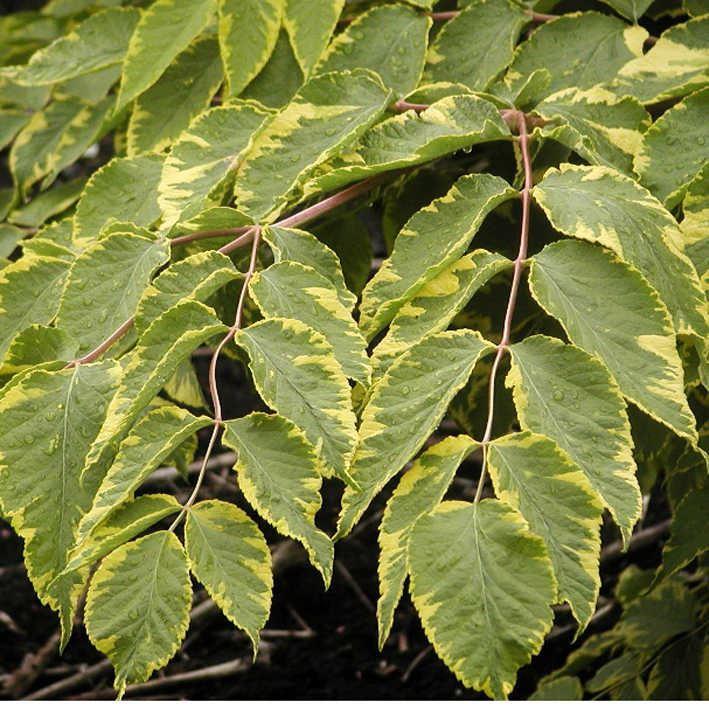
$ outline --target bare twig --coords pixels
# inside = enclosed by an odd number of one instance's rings
[[[60,633],[56,630],[36,652],[26,655],[18,669],[11,673],[7,678],[3,690],[15,697],[19,697],[30,687],[56,654],[60,643]]]
[[[367,610],[373,613],[377,613],[374,605],[351,574],[345,565],[340,560],[335,560],[335,567],[342,576],[345,581],[351,588],[357,597]]]

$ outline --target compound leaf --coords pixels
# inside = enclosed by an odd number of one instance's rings
[[[185,410],[175,406],[161,406],[149,412],[137,422],[128,435],[121,443],[114,461],[97,489],[90,508],[80,521],[78,535],[80,544],[119,505],[131,499],[134,493],[150,474],[188,437],[210,423],[210,419],[204,416],[197,417]]]
[[[198,116],[182,134],[166,159],[159,188],[159,202],[163,217],[163,227],[169,227],[181,220],[192,218],[206,208],[218,202],[226,191],[244,153],[251,144],[252,137],[269,114],[266,110],[255,105],[245,103],[212,108]]]
[[[511,267],[513,263],[501,255],[478,249],[464,256],[421,287],[414,297],[402,306],[392,321],[386,334],[372,352],[372,364],[376,378],[382,375],[395,359],[426,335],[445,330],[458,313],[481,287],[497,274]]]
[[[365,70],[356,69],[351,72],[334,72],[314,77],[302,87],[288,105],[272,118],[256,136],[237,173],[235,187],[238,207],[257,221],[268,222],[278,215],[300,185],[317,166],[332,156],[345,145],[354,141],[381,116],[390,99],[390,93],[375,74]]]
[[[56,324],[79,342],[81,351],[87,352],[100,343],[120,325],[134,314],[137,305],[155,270],[169,259],[169,243],[163,239],[151,239],[130,233],[114,233],[89,245],[73,263],[68,275],[57,313]]]

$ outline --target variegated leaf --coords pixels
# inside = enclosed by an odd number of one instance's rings
[[[360,326],[370,340],[389,322],[404,303],[412,298],[421,287],[462,256],[488,213],[501,203],[510,199],[517,194],[503,178],[488,174],[472,174],[460,178],[445,196],[436,200],[412,216],[398,235],[391,255],[365,287],[362,296]]]
[[[478,249],[464,256],[422,286],[413,298],[402,306],[392,321],[386,334],[373,350],[372,357],[375,378],[379,378],[395,359],[427,335],[445,330],[459,312],[481,287],[497,274],[511,267],[513,263],[501,255]]]
[[[167,229],[180,220],[192,218],[207,207],[219,203],[228,188],[241,160],[251,144],[254,135],[269,114],[266,110],[255,105],[244,103],[212,108],[196,118],[175,144],[165,162],[159,188],[159,202],[162,213],[162,226]]]
[[[416,522],[421,516],[430,512],[440,503],[461,463],[478,445],[468,436],[448,437],[426,450],[403,476],[387,503],[379,532],[380,555],[378,569],[380,596],[377,607],[379,646],[381,650],[390,632],[394,618],[394,613],[402,594],[405,580],[408,573],[408,549],[411,532]]]
[[[613,516],[627,542],[641,513],[641,494],[635,475],[636,466],[632,455],[633,443],[622,394],[610,373],[597,358],[572,345],[541,335],[535,335],[511,346],[512,366],[506,384],[513,388],[517,415],[523,428],[546,436],[555,441],[580,468]]]
[[[707,332],[706,313],[706,300],[693,265],[683,252],[681,246],[682,238],[674,218],[657,200],[635,182],[608,168],[574,166],[562,163],[560,170],[549,170],[542,181],[535,187],[534,198],[545,211],[553,226],[563,233],[603,245],[639,270],[656,290],[672,315],[676,331],[680,333],[693,333],[703,338]]]
[[[185,527],[185,546],[191,571],[207,590],[211,597],[229,620],[244,631],[249,637],[256,652],[258,647],[259,633],[265,624],[270,611],[273,582],[271,566],[271,554],[265,539],[258,527],[245,513],[233,504],[217,500],[205,500],[190,508]]]
[[[367,344],[351,315],[338,298],[338,294],[328,279],[318,273],[315,269],[293,261],[281,261],[256,274],[249,283],[249,292],[266,318],[279,317],[297,319],[321,333],[333,348],[333,353],[347,377],[368,387],[371,377],[371,367],[366,350]]]
[[[552,624],[551,605],[557,593],[550,560],[542,540],[530,531],[520,514],[502,502],[488,499],[474,505],[463,502],[443,502],[431,513],[420,518],[413,530],[409,544],[409,563],[412,598],[425,630],[439,656],[464,685],[484,692],[497,699],[506,698],[514,686],[518,669],[541,649],[545,636]]]
[[[122,440],[115,459],[97,489],[90,508],[80,520],[78,532],[78,544],[84,542],[98,525],[103,521],[121,504],[131,499],[136,490],[153,471],[189,436],[210,423],[210,419],[204,416],[197,417],[185,410],[174,406],[161,406],[150,411],[138,421],[127,436]]]
[[[282,534],[300,541],[306,549],[312,563],[321,574],[326,587],[331,583],[334,550],[331,539],[315,526],[315,515],[321,507],[320,487],[322,482],[317,455],[303,433],[290,421],[278,415],[268,415],[257,412],[243,418],[225,422],[224,443],[235,450],[238,455],[236,465],[239,487],[251,505]]]
[[[322,462],[323,474],[334,475],[349,481],[348,468],[353,455],[356,438],[356,424],[346,377],[335,357],[331,346],[322,335],[298,320],[270,317],[236,333],[236,342],[247,351],[255,385],[264,401],[281,415],[291,420],[302,430]]]
[[[614,376],[624,396],[650,415],[690,441],[697,441],[694,417],[687,403],[683,387],[683,371],[675,344],[675,335],[667,309],[640,273],[619,260],[611,253],[595,245],[573,241],[561,241],[548,246],[533,258],[530,273],[530,287],[534,297],[544,309],[560,321],[574,343],[602,360]]]
[[[374,386],[362,415],[356,452],[349,474],[360,489],[350,488],[345,489],[338,526],[337,538],[342,538],[351,530],[376,495],[391,478],[395,476],[418,451],[442,419],[452,398],[466,383],[478,359],[493,348],[477,333],[465,329],[429,335],[413,346],[393,364]]]
[[[424,15],[404,5],[384,5],[374,7],[360,15],[332,41],[315,69],[317,73],[365,68],[377,72],[385,85],[400,96],[406,95],[418,85],[423,68],[431,20]]]
[[[285,0],[219,0],[219,41],[224,68],[227,80],[227,88],[230,96],[238,96],[243,90],[258,74],[266,64],[275,47],[278,37]]]
[[[317,166],[335,154],[345,145],[354,141],[381,116],[390,99],[390,94],[375,74],[357,68],[351,72],[335,72],[314,77],[301,88],[291,102],[270,120],[256,136],[237,173],[235,187],[238,207],[257,221],[268,223],[277,216],[290,199],[297,195],[298,188]]]
[[[145,682],[154,671],[164,666],[178,650],[187,631],[192,594],[186,554],[179,540],[172,532],[158,531],[119,547],[104,559],[92,578],[87,597],[85,619],[86,628],[92,644],[109,658],[115,669],[114,685],[120,699],[128,683]]]
[[[559,598],[568,602],[582,632],[594,613],[600,586],[599,567],[601,513],[603,509],[586,477],[572,460],[550,439],[542,435],[521,431],[490,442],[488,453],[488,466],[495,490],[501,501],[518,510],[528,523],[531,531],[540,536],[545,542],[557,582]]]

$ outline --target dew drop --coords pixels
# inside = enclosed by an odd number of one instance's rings
[[[409,386],[407,385],[406,385],[402,387],[402,392],[404,395],[408,395],[409,394],[411,390]]]
[[[53,421],[56,417],[56,413],[50,410],[45,413],[45,419],[48,421]]]
[[[699,136],[697,139],[697,143],[701,146],[705,145],[705,137],[703,136]]]
[[[34,442],[34,438],[35,437],[30,434],[26,434],[24,438],[24,443],[28,445],[32,444]]]
[[[560,390],[555,390],[553,393],[553,399],[558,402],[563,401],[564,397],[564,393]]]

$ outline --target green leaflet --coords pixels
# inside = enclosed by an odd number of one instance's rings
[[[5,514],[11,516],[14,529],[25,539],[25,561],[29,576],[41,600],[60,613],[63,645],[71,633],[75,607],[86,579],[85,574],[72,574],[48,591],[49,582],[64,568],[68,553],[74,543],[76,528],[83,512],[90,504],[94,489],[91,482],[81,483],[80,474],[89,448],[101,425],[119,373],[115,363],[109,361],[56,372],[36,371],[24,375],[0,400],[0,414],[3,424],[0,434],[0,503]]]
[[[646,594],[639,597],[625,607],[617,630],[630,647],[643,650],[649,650],[660,647],[664,642],[681,633],[691,630],[695,625],[695,613],[696,609],[694,596],[684,584],[670,578]]]
[[[467,95],[453,95],[437,101],[426,110],[419,113],[412,110],[385,120],[371,128],[346,156],[340,156],[323,166],[322,174],[317,171],[304,185],[304,194],[309,195],[332,190],[354,181],[387,171],[416,165],[476,144],[509,138],[509,129],[500,117],[498,109],[491,103],[475,96]]]
[[[81,99],[73,97],[61,97],[53,101],[42,111],[35,113],[17,137],[10,151],[9,165],[16,185],[23,193],[39,180],[45,177],[44,186],[50,185],[60,171],[77,160],[97,137],[111,109],[111,100],[107,99],[93,106]]]
[[[528,39],[517,48],[508,72],[508,76],[513,86],[518,86],[537,70],[546,69],[549,73],[551,81],[544,94],[548,96],[560,90],[569,88],[588,89],[600,83],[610,81],[629,61],[642,56],[643,43],[648,35],[647,31],[637,25],[631,26],[618,18],[596,12],[566,14],[539,26]]]
[[[86,466],[82,474],[87,480],[95,477],[102,478],[118,451],[118,445],[142,411],[158,393],[180,362],[190,355],[193,349],[212,337],[222,333],[227,329],[215,316],[213,310],[199,303],[185,299],[169,309],[153,322],[138,339],[136,347],[126,356],[122,379],[116,393],[109,406],[105,422],[88,455]]]
[[[543,434],[556,442],[581,469],[594,489],[611,512],[627,543],[641,512],[641,494],[635,475],[635,462],[632,455],[633,444],[623,397],[611,375],[598,359],[574,346],[546,336],[536,335],[511,346],[512,367],[506,383],[514,389],[515,406],[521,426],[535,433]]]
[[[626,18],[636,23],[638,19],[642,16],[651,4],[653,0],[602,0],[604,2]]]
[[[443,25],[428,53],[424,80],[431,82],[459,82],[473,90],[482,91],[509,65],[522,27],[530,20],[522,6],[508,0],[478,0],[468,4],[458,16]]]
[[[8,217],[8,221],[27,227],[36,228],[42,225],[51,217],[63,212],[73,205],[80,197],[86,182],[84,176],[68,182],[57,182],[49,189],[36,195],[29,203],[13,210]]]
[[[68,362],[78,354],[78,343],[63,330],[56,327],[50,327],[42,325],[31,325],[17,334],[9,345],[5,359],[0,367],[0,375],[14,374],[35,365],[56,362]]]
[[[670,209],[682,201],[686,188],[697,173],[709,159],[709,150],[706,139],[705,121],[709,107],[709,89],[705,89],[689,96],[665,112],[646,132],[639,151],[635,158],[634,168],[643,184]]]
[[[706,532],[706,513],[709,500],[709,487],[705,486],[699,489],[690,491],[676,507],[672,522],[670,539],[666,542],[663,551],[663,563],[657,573],[656,582],[661,581],[690,563],[696,557],[709,548]]]
[[[415,89],[419,82],[423,68],[431,19],[403,5],[385,5],[375,7],[360,15],[332,41],[315,69],[317,73],[365,68],[377,72],[386,86],[394,91],[396,95],[403,96]]]
[[[178,55],[159,80],[136,100],[129,121],[127,137],[127,154],[131,156],[152,151],[159,152],[174,143],[195,117],[206,109],[223,80],[223,72],[218,44],[215,38],[205,37],[194,42]]]
[[[563,233],[603,245],[639,270],[656,290],[671,312],[677,333],[694,333],[702,338],[706,333],[706,299],[691,261],[683,254],[681,246],[682,238],[674,218],[657,200],[635,182],[608,168],[574,166],[562,164],[560,170],[550,169],[534,190],[534,196],[555,228]]]
[[[384,88],[377,76],[365,70],[357,69],[350,72],[335,72],[314,77],[303,86],[289,104],[267,122],[255,137],[236,175],[235,192],[238,207],[257,221],[266,222],[273,221],[300,186],[316,167],[363,134],[382,114],[390,100],[390,92]]]
[[[25,232],[23,230],[9,224],[0,224],[0,258],[5,259],[12,254],[25,236]]]
[[[445,502],[416,523],[409,542],[409,562],[411,595],[425,631],[439,656],[464,685],[486,693],[496,699],[505,699],[514,686],[517,670],[541,649],[544,637],[552,625],[551,605],[556,597],[556,586],[543,540],[531,533],[520,514],[501,501],[486,499],[475,505],[463,502]]]
[[[16,334],[32,324],[47,325],[54,319],[59,306],[59,299],[71,262],[68,251],[57,256],[49,256],[33,254],[26,255],[0,270],[0,315],[2,319],[2,329],[0,333],[0,363],[3,360],[10,344]]]
[[[205,500],[190,508],[185,527],[185,545],[191,571],[205,587],[214,601],[230,621],[243,630],[249,637],[256,652],[258,647],[259,633],[265,624],[270,611],[273,581],[271,567],[271,554],[265,539],[258,527],[244,512],[234,505],[217,500]]]
[[[362,296],[360,326],[366,337],[371,340],[392,318],[400,307],[426,283],[463,255],[485,217],[497,206],[518,194],[501,178],[487,173],[462,176],[445,196],[436,200],[413,215],[399,233],[392,253],[364,289]]]
[[[254,100],[265,106],[276,109],[282,107],[290,101],[303,82],[303,76],[290,44],[286,31],[281,28],[272,54],[265,66],[255,79],[251,82],[241,94],[241,98]]]
[[[236,465],[239,486],[247,500],[262,517],[275,526],[278,532],[301,542],[308,553],[311,563],[319,570],[327,589],[331,581],[334,551],[333,544],[329,537],[315,526],[315,515],[321,507],[320,487],[322,480],[319,470],[320,465],[315,451],[302,432],[290,421],[279,415],[269,415],[257,412],[243,418],[226,422],[223,442],[238,453]]]
[[[323,474],[349,479],[348,470],[356,440],[356,421],[351,406],[350,392],[346,377],[334,356],[332,348],[322,335],[298,320],[278,318],[272,318],[257,323],[236,333],[236,343],[247,351],[256,388],[266,404],[298,425],[303,431],[323,464]]]
[[[57,313],[56,324],[79,342],[81,351],[87,352],[99,344],[119,326],[134,314],[137,305],[155,270],[169,260],[169,242],[164,239],[150,239],[130,233],[114,233],[90,245],[73,263],[68,275]]]
[[[266,64],[275,47],[278,37],[285,0],[219,0],[219,41],[229,95],[237,97]]]
[[[650,700],[667,699],[702,700],[704,695],[704,678],[705,674],[703,666],[705,647],[705,634],[698,632],[677,640],[663,651],[651,671],[647,681],[647,695]]]
[[[322,276],[328,279],[337,292],[341,302],[348,312],[352,311],[356,303],[356,298],[348,289],[345,282],[340,261],[335,252],[308,232],[302,230],[270,226],[263,231],[263,237],[273,251],[275,262],[288,261],[294,261],[313,268]]]
[[[194,366],[190,360],[183,360],[178,366],[171,376],[165,383],[163,388],[167,397],[176,402],[197,409],[206,409],[207,407],[204,395],[197,375]]]
[[[141,495],[135,499],[128,499],[118,505],[72,550],[67,565],[58,579],[65,575],[94,563],[118,547],[162,520],[170,514],[177,513],[183,508],[172,495],[162,494]]]
[[[394,363],[374,386],[362,415],[356,452],[349,474],[360,489],[348,488],[344,492],[336,539],[343,538],[353,527],[376,495],[391,478],[395,476],[422,446],[441,420],[452,398],[466,383],[479,358],[491,350],[492,346],[476,332],[462,329],[429,335],[413,346]]]
[[[489,471],[497,494],[501,501],[518,510],[526,520],[531,530],[542,538],[547,548],[557,582],[559,598],[568,602],[579,625],[578,635],[582,632],[594,613],[600,586],[598,563],[600,548],[600,529],[602,508],[586,477],[572,460],[548,437],[526,432],[510,434],[490,442],[488,455]]]
[[[67,80],[55,86],[55,93],[77,96],[93,103],[105,98],[110,90],[120,77],[121,73],[121,64],[113,64],[102,69]],[[115,102],[115,97],[111,97],[111,108]]]
[[[216,0],[155,0],[142,15],[131,37],[124,63],[116,110],[122,108],[156,82],[178,54],[188,47],[194,38],[204,29],[214,16],[216,9]]]
[[[79,76],[122,62],[128,48],[128,43],[140,17],[140,12],[134,8],[110,8],[90,16],[67,35],[56,40],[46,47],[33,54],[26,66],[19,69],[13,80],[22,85],[30,86],[47,85]]]
[[[641,104],[633,97],[619,97],[603,88],[596,86],[584,91],[569,89],[558,92],[550,96],[535,107],[534,112],[552,123],[541,128],[540,133],[565,145],[591,163],[613,167],[626,174],[632,174],[633,158],[640,148],[643,138],[642,134],[650,122],[650,117]]]
[[[695,265],[701,280],[704,291],[709,293],[709,240],[706,235],[709,231],[709,201],[706,197],[709,190],[709,164],[700,171],[692,182],[688,185],[682,207],[684,218],[680,225],[685,251]]]
[[[323,335],[332,347],[334,356],[347,377],[368,387],[371,377],[371,367],[366,350],[367,344],[348,310],[341,302],[336,291],[329,280],[310,267],[293,261],[281,261],[256,274],[249,283],[249,292],[263,314],[268,318],[278,317],[298,319]]]
[[[458,313],[481,287],[497,274],[511,267],[513,263],[501,255],[478,249],[464,256],[422,286],[413,298],[402,306],[392,321],[385,336],[377,345],[371,355],[375,378],[379,378],[396,358],[427,335],[445,330]]]
[[[709,30],[709,17],[704,16],[670,28],[662,34],[656,44],[645,54],[641,54],[621,68],[616,79],[609,84],[610,90],[620,95],[632,95],[645,104],[652,104],[664,100],[683,96],[704,85],[709,77],[709,50],[707,46],[707,37]],[[608,76],[600,79],[608,81]]]
[[[131,158],[114,158],[92,175],[77,206],[74,218],[73,242],[78,246],[84,247],[97,238],[104,227],[112,221],[129,221],[137,226],[150,226],[158,220],[160,213],[157,200],[158,196],[158,187],[163,164],[163,156],[145,155]]]
[[[530,701],[557,701],[561,700],[576,701],[580,701],[583,697],[583,687],[580,681],[577,677],[561,677],[539,685],[536,690],[529,698]]]
[[[107,655],[115,669],[114,685],[120,698],[123,694],[127,684],[146,681],[154,671],[166,665],[178,649],[187,631],[192,594],[186,554],[177,537],[172,532],[158,531],[117,548],[103,561],[91,580],[86,603],[85,623],[90,640],[97,649]]]
[[[227,189],[240,162],[252,142],[252,137],[269,114],[266,110],[251,104],[243,103],[213,108],[198,116],[182,134],[165,161],[159,188],[159,202],[162,213],[162,224],[165,229],[179,221],[191,218],[207,207],[219,202]]]
[[[198,430],[209,425],[210,419],[204,416],[197,417],[185,410],[175,406],[161,406],[150,411],[137,422],[127,436],[122,440],[114,461],[99,485],[89,510],[81,519],[78,532],[78,544],[84,542],[98,525],[121,504],[131,499],[136,490],[155,469],[187,438]]]
[[[650,415],[690,441],[697,441],[694,417],[688,406],[683,389],[683,371],[675,345],[675,337],[667,310],[642,276],[610,253],[594,245],[575,241],[560,241],[546,247],[532,259],[529,281],[532,294],[544,309],[558,319],[574,343],[602,360],[614,376],[624,396]]]
[[[322,54],[329,41],[346,0],[284,0],[285,8],[283,23],[288,33],[295,56],[305,76],[308,76]]]
[[[4,148],[13,141],[16,135],[29,121],[31,117],[23,110],[10,108],[8,109],[0,109],[0,150]]]
[[[403,476],[386,505],[379,533],[380,554],[378,568],[380,596],[377,607],[379,646],[381,651],[389,634],[393,622],[395,609],[401,597],[408,570],[407,566],[409,539],[415,523],[421,516],[430,512],[440,503],[461,463],[478,445],[467,435],[447,438],[426,450]]]
[[[167,310],[183,299],[194,300],[202,302],[220,288],[241,276],[228,257],[215,251],[207,251],[195,254],[172,264],[164,270],[142,291],[142,295],[135,311],[135,327],[139,333],[145,330]]]

